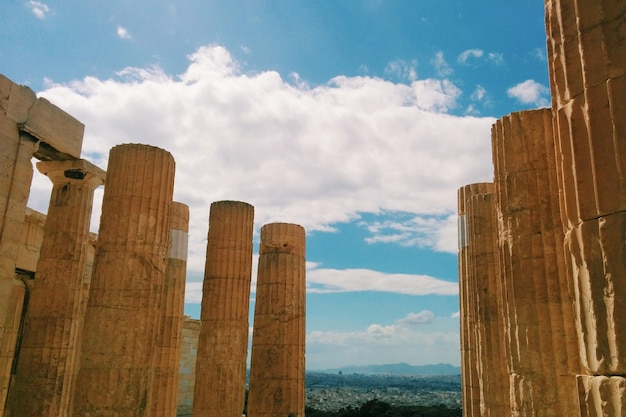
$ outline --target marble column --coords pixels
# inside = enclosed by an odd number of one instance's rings
[[[305,230],[300,225],[281,223],[272,223],[262,227],[257,281],[248,404],[248,417],[304,417],[305,395],[305,273],[306,269],[305,250]]]
[[[185,204],[174,202],[172,206],[170,237],[170,244],[163,291],[161,328],[158,334],[155,352],[153,390],[150,415],[154,417],[176,417],[179,373],[179,364],[181,355],[182,327],[184,312],[184,305],[186,270],[188,249],[189,208]]]
[[[148,406],[151,402],[154,352],[161,319],[162,297],[169,242],[175,163],[170,153],[155,147],[136,144],[124,144],[112,148],[110,152],[93,274],[84,327],[80,369],[77,379],[73,411],[74,416],[108,416],[141,417],[150,415]]]
[[[576,415],[578,409],[576,375],[580,370],[576,330],[572,306],[573,298],[566,274],[563,250],[563,232],[559,211],[559,199],[552,125],[552,112],[548,109],[512,113],[498,120],[493,126],[492,137],[497,202],[496,207],[499,225],[500,266],[508,312],[506,319],[507,339],[510,345],[511,398],[514,410],[518,410],[520,415],[547,416]]]
[[[619,404],[624,407],[625,399],[623,387],[626,373],[626,316],[623,312],[626,298],[626,177],[626,40],[626,2],[610,0],[545,0],[548,58],[557,154],[559,158],[559,190],[562,197],[561,211],[565,233],[566,266],[574,289],[576,322],[578,329],[581,361],[587,375],[596,375],[597,381],[590,381],[588,376],[582,375],[579,382],[581,407],[586,410],[582,415],[615,417],[622,414],[609,406],[604,410],[602,404]]]
[[[77,363],[83,320],[81,312],[83,278],[89,240],[89,228],[95,188],[104,183],[105,171],[84,160],[67,160],[42,162],[37,163],[37,169],[52,181],[53,187],[44,229],[44,234],[35,279],[35,284],[31,290],[23,328],[17,365],[10,389],[6,416],[56,416],[68,414],[78,367]]]
[[[503,316],[502,293],[498,262],[497,235],[494,188],[492,183],[479,183],[467,185],[458,190],[459,231],[459,269],[461,325],[463,410],[465,416],[502,416],[510,413],[510,409]]]
[[[201,315],[201,322],[196,363],[196,379],[193,402],[193,415],[207,417],[240,417],[244,408],[246,376],[246,361],[248,348],[249,308],[252,267],[252,244],[254,207],[246,203],[234,201],[220,201],[211,203]]]
[[[0,192],[0,417],[4,416],[4,412],[12,369],[16,352],[16,348],[22,317],[26,286],[16,273],[16,261],[20,244],[21,232],[24,223],[26,209],[33,173],[31,160],[38,147],[39,142],[27,135],[21,135],[15,122],[0,114]]]

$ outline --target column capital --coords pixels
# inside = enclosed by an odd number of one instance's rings
[[[39,172],[49,177],[54,185],[75,181],[81,181],[90,182],[95,188],[104,184],[107,172],[88,161],[83,159],[70,159],[66,160],[40,161],[36,165]]]

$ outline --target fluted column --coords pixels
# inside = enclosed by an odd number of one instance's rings
[[[13,365],[26,290],[25,284],[16,276],[16,262],[33,172],[31,160],[38,147],[38,141],[28,136],[20,135],[16,122],[3,115],[0,107],[0,137],[2,151],[0,155],[0,416],[3,416],[6,402],[11,372]]]
[[[495,213],[495,200],[492,183],[477,183],[462,187],[458,192],[459,232],[459,273],[461,316],[461,335],[463,408],[465,416],[502,416],[510,413],[508,381],[504,340],[504,327],[501,284],[498,265],[497,232]]]
[[[154,417],[175,417],[177,406],[179,371],[179,365],[181,353],[181,337],[184,309],[185,285],[188,243],[189,208],[185,204],[174,202],[172,206],[169,254],[166,268],[161,312],[163,316],[160,330],[158,334],[155,352],[153,390],[150,415]]]
[[[147,408],[151,400],[153,357],[160,322],[164,281],[169,240],[175,165],[171,154],[161,149],[145,145],[125,144],[111,148],[91,288],[86,314],[81,355],[81,366],[77,380],[73,411],[74,416],[107,416],[141,417],[150,415]]]
[[[499,228],[500,264],[508,307],[507,329],[511,352],[510,364],[513,408],[523,416],[575,416],[578,409],[575,376],[580,370],[577,352],[577,337],[572,306],[573,300],[565,271],[562,227],[560,218],[556,166],[552,126],[552,113],[549,109],[516,112],[497,121],[492,130],[492,138]]]
[[[305,230],[300,225],[281,223],[273,223],[262,226],[258,269],[248,404],[248,417],[304,417],[305,395],[304,379],[305,375],[305,273],[306,269],[305,250]]]
[[[193,402],[193,415],[200,417],[241,417],[244,406],[246,377],[246,362],[248,346],[249,308],[252,261],[252,243],[254,207],[246,203],[234,201],[219,201],[212,204],[210,210],[206,261],[201,312],[201,323],[196,364],[196,379]]]
[[[597,382],[581,375],[581,404],[585,407],[584,416],[603,415],[613,417],[620,415],[619,407],[624,407],[624,389],[626,370],[626,316],[623,305],[626,298],[626,184],[626,49],[623,30],[626,25],[626,4],[622,1],[596,0],[545,0],[548,56],[557,152],[560,157],[559,174],[568,274],[573,286],[575,298],[575,312],[580,342],[582,364],[588,374],[598,375]]]
[[[52,181],[53,187],[44,229],[44,233],[34,285],[29,295],[29,302],[22,333],[19,358],[9,394],[7,416],[51,416],[68,415],[77,370],[77,359],[83,320],[81,309],[82,288],[89,236],[89,228],[95,188],[104,183],[105,171],[84,160],[59,161],[39,162],[36,167]]]

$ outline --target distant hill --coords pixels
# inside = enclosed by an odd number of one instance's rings
[[[459,375],[461,372],[460,367],[448,364],[412,365],[405,363],[398,363],[394,364],[371,365],[357,366],[351,366],[334,369],[322,370],[317,372],[332,373],[336,374],[340,371],[345,374],[385,375]]]

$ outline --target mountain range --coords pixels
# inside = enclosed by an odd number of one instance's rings
[[[349,366],[340,368],[317,371],[320,372],[336,374],[340,372],[345,374],[384,375],[460,375],[461,371],[460,367],[449,364],[445,364],[413,365],[401,362],[401,363],[392,364]]]

